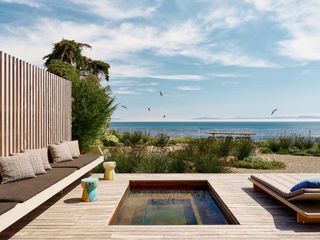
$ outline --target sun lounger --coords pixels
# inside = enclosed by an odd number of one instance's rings
[[[320,223],[320,189],[303,189],[292,192],[290,190],[293,186],[305,179],[307,179],[319,177],[319,174],[261,174],[257,175],[253,175],[248,179],[253,183],[254,191],[264,191],[283,203],[290,208],[297,212],[297,223]]]

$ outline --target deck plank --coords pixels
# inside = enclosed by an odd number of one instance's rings
[[[132,239],[221,239],[320,239],[320,224],[301,225],[296,223],[296,216],[294,212],[262,192],[254,192],[251,184],[248,180],[249,174],[117,174],[114,181],[100,181],[98,187],[99,201],[91,203],[84,203],[80,201],[82,187],[78,184],[64,195],[55,196],[18,222],[0,234],[0,239],[10,238],[15,239]],[[218,194],[239,221],[241,225],[214,225],[192,226],[115,226],[107,225],[108,218],[110,219],[130,180],[147,180],[208,180]],[[94,175],[99,178],[103,175]]]

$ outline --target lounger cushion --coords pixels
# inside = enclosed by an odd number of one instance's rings
[[[60,180],[64,178],[72,173],[77,169],[74,168],[61,168],[57,169],[48,170],[46,174],[40,175],[35,178],[32,178],[14,182],[0,185],[0,202],[6,202],[10,201],[19,202],[23,202],[27,200],[56,183]]]
[[[58,162],[62,162],[66,161],[73,160],[71,153],[67,144],[65,143],[60,143],[62,144],[52,145],[51,145],[48,147],[54,163]]]
[[[320,179],[318,178],[314,179],[312,179],[304,180],[293,186],[290,191],[293,192],[301,189],[308,188],[318,188],[320,191]]]
[[[72,158],[77,158],[81,155],[80,154],[79,144],[77,140],[73,141],[63,141],[63,143],[66,143],[68,145],[70,152],[72,156]]]
[[[17,202],[0,202],[0,215],[1,215],[6,212],[10,210],[16,206],[17,204]]]
[[[99,158],[100,156],[89,154],[82,154],[80,157],[71,161],[62,162],[56,163],[51,164],[52,168],[74,168],[79,169],[92,162]]]
[[[8,157],[0,158],[0,172],[2,179],[2,184],[8,183],[23,179],[32,178],[36,177],[29,158],[27,155],[19,154],[17,155]]]
[[[290,191],[292,187],[302,181],[303,179],[308,178],[315,178],[319,175],[313,175],[307,174],[309,175],[299,174],[261,174],[257,175],[253,175],[252,174],[251,179],[258,182],[272,190],[284,198],[291,199],[295,199],[298,195],[305,194],[318,194],[320,198],[320,189],[300,189],[296,191],[292,192]]]

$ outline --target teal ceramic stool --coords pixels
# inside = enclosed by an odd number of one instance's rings
[[[98,178],[85,178],[81,180],[81,184],[83,189],[82,200],[84,202],[93,202],[98,200],[98,196],[97,189],[96,190],[98,183]]]

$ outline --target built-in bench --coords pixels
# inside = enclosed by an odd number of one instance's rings
[[[104,160],[102,156],[99,156],[84,154],[75,160],[64,162],[51,164],[52,168],[51,170],[47,170],[47,173],[36,177],[10,183],[0,184],[0,231],[2,231],[9,226],[36,208],[82,176],[89,172]]]

